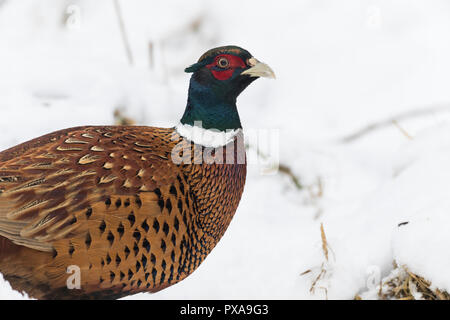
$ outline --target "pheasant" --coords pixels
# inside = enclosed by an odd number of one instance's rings
[[[37,299],[114,299],[141,292],[157,292],[186,278],[202,263],[224,234],[237,208],[243,191],[246,175],[246,162],[242,128],[236,105],[237,96],[258,77],[274,77],[273,71],[265,64],[257,60],[247,51],[236,46],[213,48],[201,56],[198,62],[185,69],[191,76],[186,109],[179,124],[171,128],[162,128],[139,126],[86,126],[67,129],[48,134],[0,152],[0,271],[13,288]]]

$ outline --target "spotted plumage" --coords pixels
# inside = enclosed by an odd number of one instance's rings
[[[0,271],[15,289],[40,299],[112,299],[144,291],[155,292],[181,281],[198,267],[224,234],[238,206],[245,184],[246,166],[243,136],[239,126],[231,126],[237,133],[221,147],[212,147],[181,135],[176,128],[163,128],[128,126],[89,126],[67,129],[43,136],[4,151],[0,153]],[[214,81],[225,81],[216,78],[206,66],[218,55],[231,54],[242,60],[252,58],[246,51],[237,47],[221,47],[210,52],[198,63],[208,63],[194,68],[189,95],[195,95],[194,102],[188,98],[188,110],[200,110],[204,117],[186,117],[180,124],[188,126],[191,120],[215,122],[208,114],[206,106],[199,104],[195,78],[200,76],[202,87],[208,87],[208,80],[214,87]],[[247,62],[245,67],[230,71],[237,80],[229,79],[227,86],[246,86],[259,75],[251,71],[255,66]],[[68,288],[69,269],[78,268],[80,276],[80,288]],[[206,71],[211,73],[212,78],[205,78]],[[214,95],[207,94],[209,100]]]

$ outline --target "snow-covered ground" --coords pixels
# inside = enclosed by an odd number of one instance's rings
[[[182,71],[210,47],[234,43],[243,47],[276,70],[277,81],[258,80],[241,95],[238,106],[244,127],[250,129],[279,129],[279,161],[293,170],[305,188],[299,191],[285,174],[264,175],[258,166],[250,166],[245,192],[237,213],[223,239],[195,273],[180,283],[153,295],[141,294],[130,297],[137,299],[205,298],[210,299],[351,299],[391,272],[395,261],[429,280],[437,287],[450,291],[450,257],[446,249],[450,225],[450,172],[447,168],[450,161],[450,2],[442,0],[248,1],[175,0],[159,1],[119,0],[132,60],[127,55],[113,0],[31,1],[0,0],[0,150],[48,132],[77,125],[113,123],[113,112],[117,108],[140,124],[171,127],[179,120],[185,105],[189,76]],[[0,279],[0,299],[23,298]],[[387,124],[350,141],[344,138],[373,123]],[[328,248],[328,260],[324,257],[320,227],[323,222]]]

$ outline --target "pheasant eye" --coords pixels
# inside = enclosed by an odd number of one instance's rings
[[[223,68],[227,68],[229,65],[229,60],[223,57],[221,58],[217,61],[217,63],[218,67]]]

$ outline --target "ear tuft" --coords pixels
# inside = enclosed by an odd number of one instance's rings
[[[196,65],[192,65],[189,67],[185,68],[185,70],[183,70],[187,73],[191,73],[195,72],[194,66]]]
[[[192,73],[197,71],[201,68],[207,64],[204,62],[199,62],[197,63],[196,63],[188,67],[184,70],[187,73]]]

